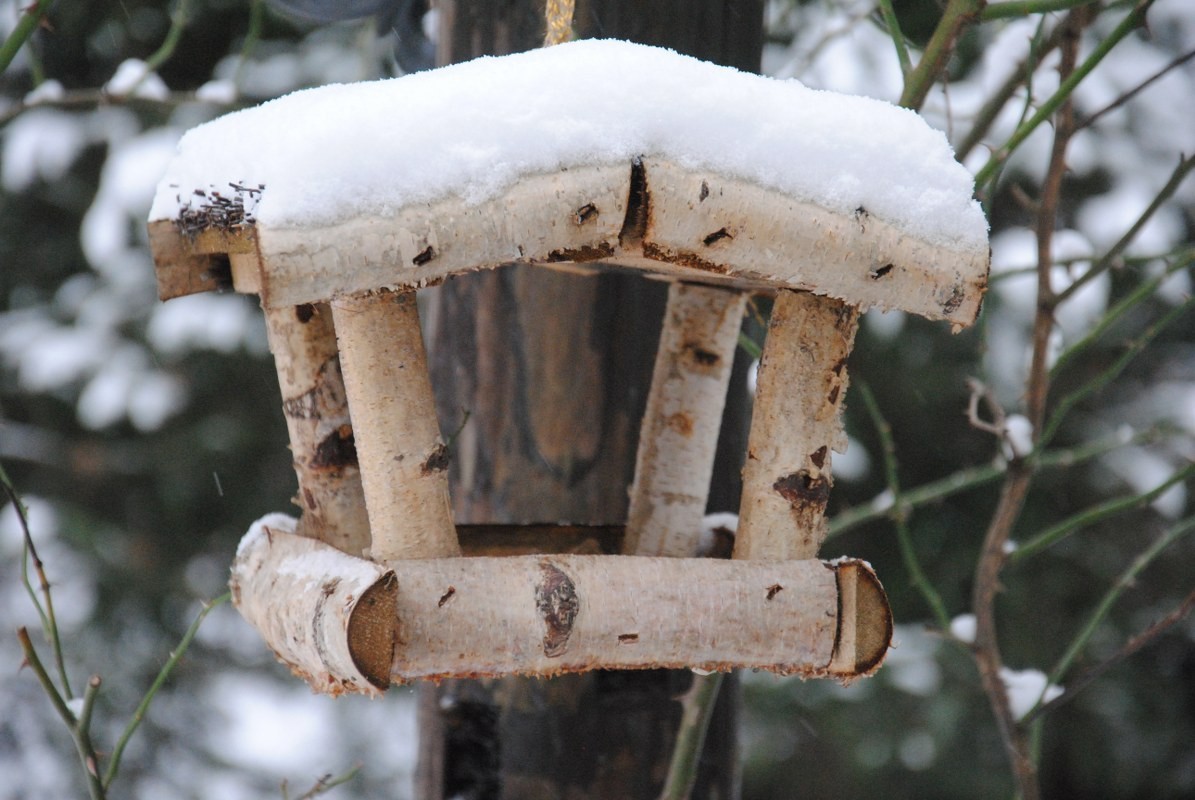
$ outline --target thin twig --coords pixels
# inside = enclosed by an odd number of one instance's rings
[[[243,82],[244,74],[253,51],[260,40],[265,18],[265,0],[252,0],[250,7],[250,12],[248,28],[242,45],[236,70],[232,79],[239,95]]]
[[[980,142],[989,131],[1002,110],[1018,89],[1023,87],[1034,73],[1044,58],[1056,48],[1060,42],[1063,25],[1059,24],[1054,27],[1049,36],[1039,43],[1040,31],[1035,37],[1028,56],[1011,72],[1005,81],[987,100],[976,114],[972,127],[968,133],[956,148],[956,160],[963,161]]]
[[[976,571],[972,602],[976,623],[976,634],[973,652],[984,690],[987,695],[1012,767],[1013,775],[1021,800],[1039,800],[1040,789],[1030,736],[1014,717],[1001,671],[1003,667],[995,618],[995,600],[1000,587],[1000,575],[1006,559],[1005,547],[1019,518],[1032,481],[1033,469],[1021,459],[1013,459],[1010,464],[997,507],[984,538]],[[1035,449],[1039,446],[1049,389],[1048,342],[1054,327],[1050,273],[1052,269],[1052,245],[1063,175],[1066,168],[1066,153],[1073,130],[1072,98],[1068,91],[1056,107],[1055,132],[1050,159],[1040,198],[1036,230],[1038,249],[1038,281],[1037,312],[1034,319],[1032,358],[1026,393],[1026,415],[1030,422]],[[1061,45],[1060,79],[1065,86],[1075,74],[1082,18],[1074,12],[1067,17]]]
[[[1124,353],[1111,364],[1077,389],[1064,396],[1059,402],[1045,425],[1038,444],[1044,445],[1051,441],[1069,412],[1081,402],[1109,384],[1141,353],[1145,350],[1149,343],[1173,322],[1183,318],[1195,304],[1195,298],[1190,298],[1171,309],[1128,345]]]
[[[1050,672],[1050,682],[1061,683],[1073,664],[1099,627],[1123,592],[1134,585],[1138,576],[1163,552],[1180,539],[1195,529],[1195,517],[1189,517],[1169,529],[1149,547],[1134,559],[1101,599],[1085,624]]]
[[[1155,213],[1176,191],[1195,166],[1195,157],[1180,157],[1179,162],[1166,183],[1130,228],[1100,259],[1055,298],[1055,304],[1061,303],[1076,293],[1089,282],[1105,272],[1115,264],[1120,255],[1136,237]]]
[[[175,10],[171,17],[171,25],[163,42],[156,51],[146,59],[146,75],[157,70],[173,56],[188,21],[188,7],[190,0],[178,0]],[[136,87],[130,93],[134,93]]]
[[[966,30],[977,21],[985,4],[985,0],[949,0],[941,18],[927,45],[919,62],[907,75],[899,105],[918,111],[924,103],[933,84],[939,80],[945,72],[950,57],[958,40]]]
[[[1042,716],[1073,700],[1078,694],[1111,668],[1130,657],[1156,639],[1163,633],[1185,618],[1195,607],[1195,589],[1186,596],[1178,607],[1164,617],[1151,624],[1146,630],[1129,640],[1115,653],[1091,668],[1085,671],[1068,685],[1064,692],[1053,699],[1034,708],[1024,717],[1023,724],[1037,723]]]
[[[865,383],[859,383],[858,388],[881,441],[887,485],[893,501],[889,516],[896,529],[898,545],[912,586],[918,590],[927,604],[941,630],[949,630],[950,618],[941,597],[927,577],[916,554],[908,524],[909,509],[905,502],[900,488],[895,446],[890,425],[883,416],[874,395]]]
[[[1122,256],[1116,260],[1116,266],[1137,267],[1148,265],[1160,261],[1170,261],[1178,266],[1167,270],[1166,277],[1175,269],[1179,269],[1195,261],[1195,247],[1184,244],[1179,244],[1165,251]],[[988,288],[1005,280],[1030,274],[1036,274],[1036,266],[1002,268],[998,273],[988,275]],[[1053,266],[1069,269],[1079,264],[1089,264],[1093,260],[1090,255],[1056,258]]]
[[[1039,796],[1035,766],[1029,752],[1029,743],[1013,716],[1001,672],[1003,662],[999,651],[994,615],[994,601],[1000,582],[999,578],[1004,557],[1004,546],[1020,513],[1030,484],[1031,472],[1023,462],[1013,462],[985,537],[977,566],[972,605],[977,624],[973,652],[984,690],[987,695],[1013,769],[1013,774],[1022,800],[1037,800]]]
[[[24,664],[32,670],[45,691],[53,707],[60,717],[68,727],[73,728],[77,720],[74,714],[69,708],[54,682],[49,675],[36,651],[26,627],[20,627],[17,632],[18,641],[20,642],[24,656]]]
[[[1006,415],[1004,410],[988,387],[978,380],[973,378],[966,381],[970,393],[967,412],[968,423],[974,428],[1003,439],[1007,430]],[[979,405],[981,398],[992,417],[992,421],[988,422],[980,416]]]
[[[1001,462],[962,469],[942,478],[903,493],[904,506],[911,511],[926,505],[944,500],[957,494],[984,486],[998,480],[1007,473],[1007,463]],[[1032,457],[1032,467],[1036,470],[1073,467],[1130,444],[1137,444],[1153,440],[1159,435],[1157,430],[1147,430],[1126,438],[1117,434],[1072,448],[1038,453]],[[836,536],[865,524],[886,518],[890,512],[887,501],[871,503],[839,512],[830,521],[827,539]]]
[[[0,46],[0,74],[5,71],[25,43],[42,21],[54,0],[39,0],[32,5],[22,8],[22,13],[10,34]]]
[[[362,769],[362,763],[356,763],[350,769],[338,776],[333,776],[329,773],[317,779],[311,788],[294,800],[310,800],[328,791],[353,779]],[[285,781],[283,787],[284,796],[286,796]]]
[[[901,71],[901,75],[906,78],[911,73],[912,67],[909,51],[891,0],[879,0],[878,4],[885,26],[890,37],[893,41]]]
[[[99,771],[98,756],[92,743],[90,726],[95,704],[102,681],[98,675],[94,675],[89,679],[84,692],[82,709],[77,722],[72,731],[75,737],[81,752],[89,754],[83,759],[83,765],[89,785],[99,781]]]
[[[1175,485],[1186,480],[1195,473],[1195,463],[1177,471],[1167,479],[1148,491],[1106,501],[1084,510],[1053,526],[1027,542],[1019,544],[1016,550],[1009,554],[1009,563],[1016,563],[1049,547],[1077,532],[1119,514],[1144,507]]]
[[[68,707],[37,654],[26,628],[22,627],[17,630],[17,636],[23,651],[26,665],[32,670],[54,708],[69,730],[85,773],[90,800],[103,800],[105,792],[96,770],[97,757],[88,737],[80,737],[78,719]]]
[[[1098,0],[1006,0],[987,5],[981,13],[981,20],[986,21],[1023,17],[1033,15],[1062,11],[1092,4]]]
[[[1063,104],[1069,100],[1074,90],[1117,44],[1145,22],[1146,13],[1155,0],[1140,0],[1135,6],[1106,38],[1102,39],[1087,59],[1064,79],[1055,93],[1039,107],[1038,111],[1026,122],[1019,126],[1006,143],[995,151],[987,163],[975,176],[976,187],[985,187],[1008,158],[1041,124],[1054,115]]]
[[[1083,119],[1077,125],[1077,130],[1092,126],[1102,117],[1120,107],[1170,72],[1184,64],[1195,57],[1195,49],[1192,50],[1174,59],[1155,73],[1130,90],[1124,93],[1102,109]]]
[[[4,468],[0,464],[0,482],[13,505],[22,531],[24,546],[21,568],[22,582],[39,616],[43,632],[53,651],[55,666],[59,675],[62,692],[69,701],[74,697],[66,667],[54,609],[51,587],[33,539],[29,525],[27,509],[14,487]],[[44,603],[39,600],[28,574],[28,561],[32,561]]]
[[[108,788],[118,772],[123,751],[134,733],[142,722],[157,692],[165,682],[185,653],[203,621],[210,612],[230,599],[231,593],[226,593],[205,604],[159,672],[153,683],[142,699],[115,746],[103,778],[103,787]]]
[[[689,797],[696,779],[698,766],[709,725],[723,679],[724,673],[716,672],[708,675],[694,674],[692,685],[681,700],[683,711],[664,787],[659,800],[685,800]]]
[[[1140,303],[1152,297],[1160,285],[1174,273],[1185,268],[1195,262],[1195,251],[1187,251],[1180,254],[1179,258],[1162,273],[1140,285],[1105,313],[1097,324],[1077,342],[1069,347],[1060,354],[1051,369],[1051,375],[1056,376],[1071,362],[1101,339],[1104,333]]]

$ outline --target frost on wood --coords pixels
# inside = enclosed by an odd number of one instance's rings
[[[570,555],[540,555],[494,558],[413,559],[396,562],[392,570],[341,553],[317,541],[292,535],[293,520],[277,514],[254,526],[240,547],[232,575],[236,605],[286,664],[322,691],[371,691],[391,681],[525,674],[545,676],[584,670],[694,667],[707,670],[758,668],[786,674],[849,680],[874,670],[888,648],[892,623],[883,589],[862,562],[801,560],[779,562]],[[386,678],[377,672],[386,654]]]
[[[336,695],[348,692],[376,694],[390,685],[389,666],[395,643],[394,623],[396,588],[393,573],[374,563],[351,557],[315,539],[293,535],[295,519],[274,513],[254,523],[239,545],[230,580],[234,605],[270,646],[277,658],[318,692]]]

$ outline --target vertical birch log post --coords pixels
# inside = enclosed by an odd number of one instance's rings
[[[352,417],[371,534],[370,558],[381,563],[410,558],[441,558],[461,555],[450,508],[447,471],[448,451],[440,436],[414,292],[378,291],[333,299],[332,309],[347,394]]]
[[[754,407],[743,474],[743,495],[733,557],[755,559],[815,559],[826,531],[824,513],[831,486],[831,451],[846,449],[840,411],[847,386],[846,364],[857,329],[858,310],[840,301],[803,292],[778,289],[758,373]]]
[[[348,554],[360,556],[370,545],[370,534],[356,452],[330,308],[322,303],[294,307],[264,308],[269,343],[274,359],[283,401],[283,408],[299,489],[295,502],[303,511],[297,533],[321,540]]]
[[[690,557],[697,555],[698,542],[713,470],[714,454],[747,295],[739,291],[677,282],[671,284],[647,404],[640,431],[634,481],[631,488],[624,554]]]

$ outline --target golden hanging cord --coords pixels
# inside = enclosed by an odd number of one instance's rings
[[[544,46],[551,46],[567,42],[573,39],[572,25],[576,0],[546,0],[545,9],[545,16],[547,27]]]

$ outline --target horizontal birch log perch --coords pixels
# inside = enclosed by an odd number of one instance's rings
[[[254,525],[240,547],[231,573],[235,604],[283,662],[320,692],[373,692],[399,681],[522,674],[544,676],[597,669],[695,668],[705,670],[752,668],[805,677],[831,677],[845,681],[869,674],[881,663],[891,638],[891,617],[881,586],[863,562],[785,561],[781,562],[572,555],[540,555],[500,558],[414,559],[394,563],[392,570],[342,553],[327,545],[289,533],[293,519],[273,514]]]

